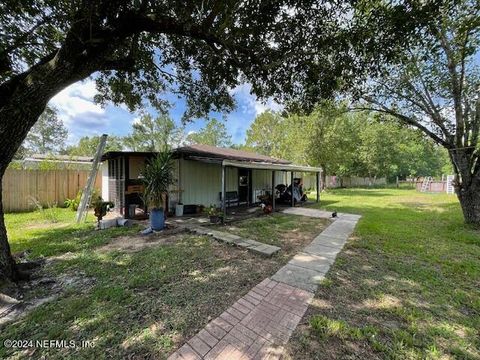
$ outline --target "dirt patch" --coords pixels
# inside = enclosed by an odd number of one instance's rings
[[[98,252],[121,251],[128,252],[130,253],[140,251],[144,249],[161,245],[167,245],[173,243],[178,240],[179,234],[184,233],[186,229],[180,228],[174,228],[146,235],[122,236],[113,238],[111,242],[97,249]]]
[[[55,229],[64,228],[72,225],[69,223],[64,223],[60,222],[56,223],[48,222],[39,222],[41,223],[36,223],[25,226],[25,229],[51,229]]]
[[[57,299],[67,287],[74,287],[77,294],[85,294],[95,283],[95,278],[89,277],[83,272],[78,272],[75,274],[64,273],[57,277],[50,276],[46,268],[42,267],[32,273],[32,279],[28,281],[22,281],[17,284],[14,293],[14,297],[8,295],[4,293],[0,293],[0,328],[9,323],[19,320],[38,307],[43,304]]]

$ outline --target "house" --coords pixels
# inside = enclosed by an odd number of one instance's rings
[[[230,206],[247,205],[258,203],[258,197],[265,194],[271,194],[276,185],[293,183],[294,175],[302,173],[312,173],[316,175],[315,188],[318,188],[321,169],[305,166],[295,165],[288,161],[246,151],[203,145],[191,145],[172,150],[174,161],[174,177],[175,181],[170,190],[167,205],[170,210],[180,203],[184,204],[186,213],[193,212],[201,205],[206,206],[214,205],[225,209]],[[142,199],[143,187],[141,177],[141,173],[148,160],[154,156],[156,152],[139,152],[111,151],[102,155],[102,197],[115,203],[115,208],[126,218],[139,217],[146,214],[146,208]]]

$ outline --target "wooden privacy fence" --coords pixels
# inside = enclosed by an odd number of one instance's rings
[[[71,170],[67,169],[53,170],[25,170],[7,169],[2,182],[2,190],[3,206],[4,212],[10,212],[31,210],[36,207],[32,202],[32,197],[36,198],[42,205],[52,205],[56,203],[59,206],[64,206],[64,201],[68,198],[73,198],[77,195],[78,191],[83,189],[87,181],[90,171],[84,170]],[[101,176],[97,176],[94,187],[101,190]]]

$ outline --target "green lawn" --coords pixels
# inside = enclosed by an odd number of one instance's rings
[[[225,226],[216,226],[217,230],[228,232],[245,238],[280,247],[282,250],[276,257],[277,260],[285,263],[305,246],[311,242],[313,238],[326,228],[331,222],[326,219],[311,218],[305,217],[278,213],[273,216],[262,216],[234,222]]]
[[[114,358],[164,358],[256,284],[276,271],[291,256],[312,239],[327,224],[319,220],[277,214],[230,224],[225,230],[283,247],[281,254],[269,259],[215,241],[208,237],[181,234],[164,244],[135,252],[97,250],[118,236],[129,235],[134,240],[139,228],[92,231],[93,223],[78,225],[72,224],[74,213],[60,209],[56,224],[47,224],[40,213],[7,214],[6,219],[13,252],[28,250],[31,259],[39,256],[56,257],[44,270],[47,274],[75,279],[57,299],[41,306],[21,320],[0,329],[0,344],[6,339],[61,339],[94,341],[94,347],[86,349],[47,349],[21,352],[0,347],[0,358]],[[329,190],[318,207],[363,215],[352,238],[346,245],[316,295],[315,299],[287,347],[288,355],[294,359],[322,359],[326,358],[353,359],[480,359],[480,233],[463,225],[459,205],[453,196],[417,193],[413,190],[373,189]]]
[[[95,219],[91,210],[88,214],[86,223],[75,224],[75,213],[69,209],[61,208],[55,210],[55,220],[53,223],[50,217],[38,211],[33,212],[15,213],[6,214],[5,219],[12,253],[17,253],[27,250],[29,258],[33,259],[42,256],[49,256],[60,255],[69,252],[78,252],[90,249],[108,242],[114,236],[137,233],[139,231],[138,227],[129,228],[111,228],[104,231],[92,231]]]
[[[266,223],[271,225],[269,235],[276,238],[285,237],[281,242],[283,249],[279,255],[267,258],[216,241],[209,237],[178,234],[167,242],[137,252],[100,250],[108,242],[115,241],[114,237],[128,235],[135,241],[139,228],[120,228],[97,231],[92,230],[93,223],[78,225],[72,223],[74,213],[67,210],[59,210],[59,222],[52,224],[46,222],[40,213],[6,214],[6,220],[13,252],[28,250],[31,260],[41,256],[55,256],[56,260],[43,269],[47,275],[73,279],[57,299],[41,306],[21,320],[0,329],[0,344],[6,339],[61,339],[94,341],[94,347],[83,349],[39,349],[33,353],[16,351],[0,346],[0,358],[25,358],[30,356],[60,359],[97,358],[164,358],[263,279],[274,274],[295,252],[325,227],[326,221],[313,222],[308,219],[295,219],[261,217],[253,222],[258,229],[265,228]],[[48,290],[35,291],[33,295],[48,295]]]
[[[317,207],[364,215],[357,226],[354,236],[346,245],[317,293],[313,303],[287,347],[292,358],[319,359],[329,358],[428,359],[480,359],[480,232],[464,225],[456,197],[443,194],[424,194],[411,190],[383,189],[351,189],[330,191],[322,197],[322,203]]]

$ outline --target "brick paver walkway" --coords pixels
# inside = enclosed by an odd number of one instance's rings
[[[302,251],[270,278],[263,280],[218,317],[210,322],[207,326],[169,357],[169,360],[184,359],[190,360],[205,359],[245,360],[268,359],[280,359],[283,354],[283,347],[287,342],[306,311],[320,280],[324,278],[334,260],[353,230],[360,216],[356,215],[343,214],[318,236]],[[329,217],[331,213],[310,209],[295,214],[316,217]]]
[[[218,317],[212,321],[202,330],[192,338],[168,359],[223,359],[227,360],[242,359],[279,359],[282,352],[282,346],[287,342],[306,310],[310,301],[314,294],[270,279],[265,279]]]

